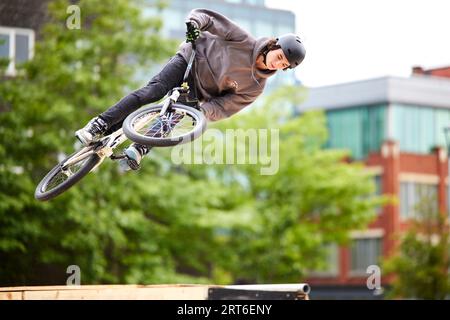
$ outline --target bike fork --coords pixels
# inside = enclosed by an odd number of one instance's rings
[[[164,116],[167,110],[171,104],[176,102],[178,99],[180,95],[180,93],[178,90],[174,90],[171,95],[164,103],[162,108],[160,112],[160,117]]]

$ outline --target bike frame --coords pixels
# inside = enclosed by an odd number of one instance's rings
[[[113,150],[128,139],[123,132],[122,127],[120,129],[107,136],[103,138],[98,142],[95,145],[89,146],[83,148],[76,154],[61,165],[61,170],[65,173],[70,173],[66,170],[72,165],[96,153],[100,158],[100,160],[97,164],[91,171],[95,170],[105,159],[107,156],[114,160],[120,159],[126,156],[113,156]]]

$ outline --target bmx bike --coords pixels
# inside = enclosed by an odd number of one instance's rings
[[[199,105],[191,106],[178,102],[180,96],[184,96],[189,101],[188,95],[190,91],[187,79],[192,67],[195,56],[195,42],[191,41],[193,50],[188,63],[181,86],[170,90],[163,102],[157,105],[143,107],[128,115],[121,126],[116,130],[109,132],[98,141],[77,151],[70,155],[51,169],[39,183],[35,190],[35,199],[45,201],[52,199],[66,191],[73,186],[89,173],[98,167],[107,157],[114,161],[127,157],[122,154],[116,155],[113,151],[128,139],[137,143],[153,147],[167,147],[189,142],[199,137],[206,129],[206,118],[200,110]]]

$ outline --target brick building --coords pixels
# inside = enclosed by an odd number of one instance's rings
[[[412,76],[408,78],[386,77],[310,89],[309,98],[300,107],[301,111],[320,108],[325,110],[330,135],[327,147],[350,149],[352,160],[364,162],[368,170],[373,171],[379,193],[394,195],[398,200],[398,204],[386,206],[380,210],[376,219],[367,230],[355,230],[352,234],[352,244],[348,247],[330,247],[329,270],[313,273],[307,281],[312,287],[311,298],[380,298],[376,292],[367,289],[366,282],[369,275],[366,273],[368,265],[377,265],[382,257],[387,257],[395,251],[396,237],[408,228],[408,220],[415,215],[415,207],[424,191],[437,199],[436,207],[448,215],[448,159],[446,149],[444,130],[450,123],[450,67],[426,70],[415,66]],[[389,285],[390,279],[382,277],[382,285]]]

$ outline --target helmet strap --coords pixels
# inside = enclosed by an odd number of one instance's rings
[[[264,60],[263,61],[264,64],[267,68],[267,55],[270,50],[268,49],[262,52]]]

